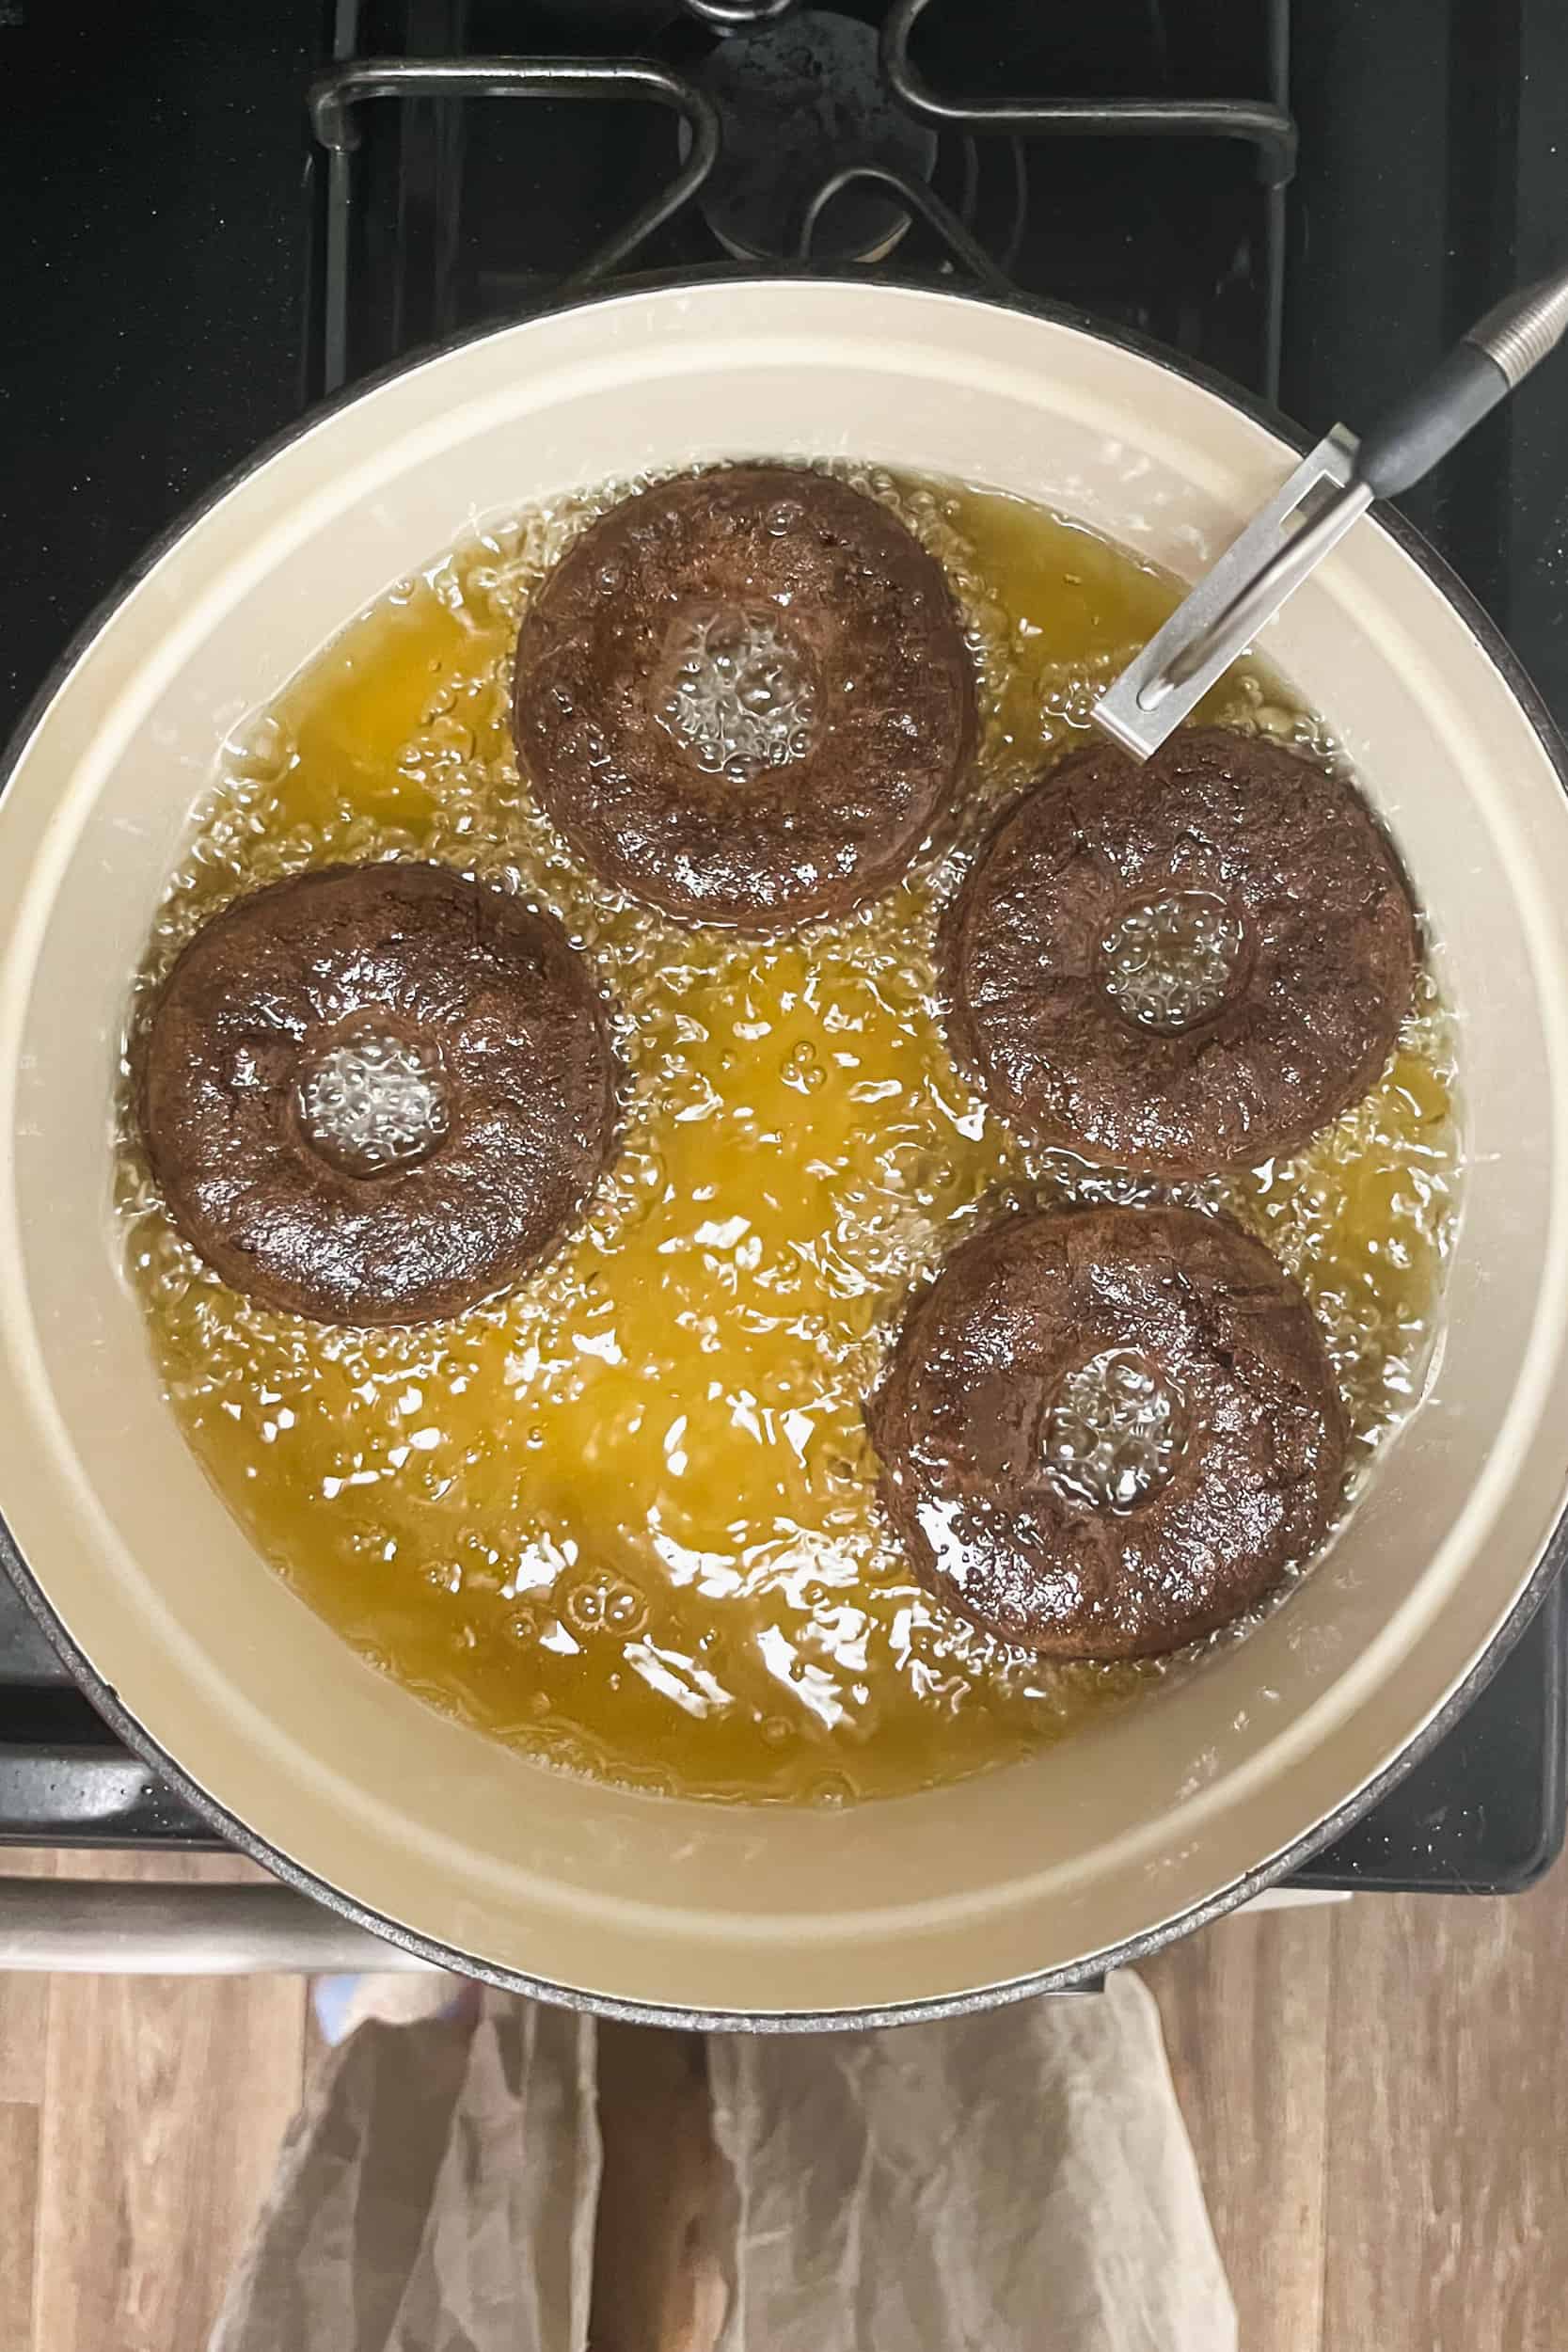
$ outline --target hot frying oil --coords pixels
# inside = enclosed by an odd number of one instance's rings
[[[985,723],[978,784],[959,841],[867,914],[761,946],[682,929],[602,891],[573,863],[518,780],[506,726],[510,658],[531,589],[610,493],[529,512],[398,586],[233,742],[160,919],[138,989],[152,988],[197,925],[238,892],[327,861],[418,855],[482,875],[557,910],[615,998],[631,1089],[623,1149],[580,1232],[551,1264],[499,1301],[422,1330],[330,1330],[261,1310],[224,1288],[170,1230],[128,1129],[119,1163],[129,1256],[173,1406],[193,1447],[237,1517],[302,1597],[363,1654],[435,1704],[533,1754],[617,1780],[700,1796],[837,1803],[950,1780],[1049,1742],[1158,1669],[1045,1666],[958,1626],[923,1595],[879,1525],[861,1406],[910,1285],[982,1218],[1022,1202],[1154,1196],[1152,1188],[1019,1149],[954,1071],[934,1010],[933,925],[994,805],[1084,729],[1095,694],[1171,608],[1172,586],[1105,544],[1021,503],[858,469],[849,477],[892,502],[949,567],[977,655]],[[1305,1282],[1323,1321],[1364,1459],[1414,1402],[1433,1327],[1458,1168],[1448,1027],[1429,982],[1381,1085],[1297,1161],[1182,1195],[1226,1203],[1258,1229]],[[1263,674],[1241,671],[1205,714],[1269,731],[1323,758],[1333,749]]]

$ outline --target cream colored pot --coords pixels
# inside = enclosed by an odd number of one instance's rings
[[[1062,321],[895,286],[775,281],[643,291],[545,317],[420,363],[312,423],[252,469],[162,552],[83,645],[25,734],[0,806],[0,1506],[32,1578],[112,1718],[298,1883],[416,1942],[531,1987],[642,2012],[726,2012],[763,2025],[936,2009],[1071,1980],[1253,1890],[1350,1809],[1434,1721],[1525,1604],[1562,1502],[1568,1454],[1568,806],[1543,724],[1501,649],[1410,543],[1367,521],[1267,631],[1266,651],[1339,735],[1409,862],[1462,1022],[1471,1164],[1441,1360],[1429,1393],[1337,1549],[1254,1637],[1052,1754],[943,1791],[833,1815],[690,1805],[555,1777],[445,1720],[358,1661],[259,1560],[205,1482],[161,1401],[138,1310],[119,1274],[109,1214],[111,1099],[128,982],[193,805],[226,734],[364,606],[484,514],[636,469],[758,453],[854,453],[1039,500],[1186,577],[1214,554],[1295,461],[1273,431],[1169,365]]]

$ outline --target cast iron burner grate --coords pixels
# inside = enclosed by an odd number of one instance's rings
[[[338,61],[313,84],[310,119],[328,158],[319,366],[326,393],[419,346],[491,319],[514,318],[634,271],[699,270],[742,259],[762,269],[879,264],[895,256],[898,274],[967,284],[1006,298],[1049,297],[1147,332],[1275,398],[1278,388],[1287,188],[1295,164],[1296,132],[1285,100],[1289,0],[1216,0],[1172,26],[1161,0],[1103,0],[1092,18],[1008,0],[895,0],[890,8],[749,0],[535,0],[532,8],[422,8],[413,0],[390,25],[374,4],[342,10]],[[533,55],[499,55],[478,46],[492,31],[531,35]],[[1127,142],[1162,150],[1156,179],[1126,167]],[[1032,85],[1069,94],[1022,98]],[[381,37],[402,45],[364,54]]]

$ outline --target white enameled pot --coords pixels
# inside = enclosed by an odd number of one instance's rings
[[[759,453],[851,454],[1024,495],[1077,518],[1180,575],[1193,577],[1291,468],[1295,452],[1266,424],[1168,362],[1059,318],[881,283],[734,280],[626,294],[547,315],[420,362],[302,427],[166,544],[76,651],[24,730],[0,805],[0,1506],[30,1581],[111,1718],[297,1883],[415,1942],[531,1987],[642,2014],[688,2012],[768,2025],[926,2011],[1073,1979],[1254,1889],[1348,1813],[1434,1722],[1528,1604],[1568,1474],[1568,812],[1548,731],[1497,642],[1418,547],[1376,519],[1363,523],[1265,634],[1264,650],[1341,739],[1413,873],[1461,1026],[1470,1165],[1439,1363],[1427,1396],[1330,1556],[1252,1637],[1035,1760],[937,1792],[836,1813],[690,1805],[554,1776],[443,1718],[359,1661],[258,1559],[193,1460],[160,1396],[140,1311],[120,1275],[109,1212],[111,1105],[129,977],[218,745],[357,612],[486,514],[639,469]]]

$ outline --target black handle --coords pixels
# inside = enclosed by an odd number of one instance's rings
[[[1510,380],[1501,364],[1467,339],[1452,348],[1431,376],[1395,406],[1360,442],[1355,464],[1356,476],[1379,498],[1392,497],[1411,486],[1439,462],[1510,390]]]

